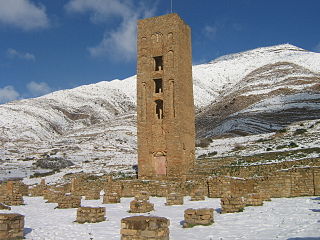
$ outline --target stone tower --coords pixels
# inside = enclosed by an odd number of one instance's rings
[[[138,34],[137,45],[138,49],[137,70],[137,105],[138,149],[138,170],[139,178],[146,179],[154,179],[183,177],[193,165],[195,154],[195,122],[192,77],[191,34],[190,27],[176,14],[169,14],[161,16],[145,19],[138,21]]]

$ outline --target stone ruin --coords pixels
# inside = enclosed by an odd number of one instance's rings
[[[65,195],[63,197],[59,198],[57,202],[58,204],[57,208],[65,209],[68,208],[79,208],[81,205],[81,196]]]
[[[48,200],[45,202],[50,203],[57,203],[62,198],[65,196],[65,193],[62,192],[49,189],[47,189],[43,191],[43,196],[44,200]]]
[[[245,198],[241,196],[226,196],[222,198],[221,197],[221,202],[222,212],[220,213],[228,213],[241,212],[243,211],[245,206],[246,206]]]
[[[100,190],[92,189],[91,190],[87,190],[84,195],[86,200],[99,200],[100,198]]]
[[[145,191],[140,191],[135,197],[135,199],[130,202],[130,213],[144,213],[149,212],[154,210],[154,204],[153,204],[148,201],[149,199],[149,193]]]
[[[192,191],[190,201],[201,201],[205,200],[205,194],[203,189],[196,189]]]
[[[135,197],[136,200],[139,201],[148,201],[150,197],[150,194],[149,193],[145,191],[142,191],[138,193]]]
[[[169,240],[169,229],[170,221],[166,218],[162,217],[140,216],[132,216],[134,217],[129,217],[121,219],[121,240]]]
[[[106,211],[105,207],[79,207],[77,210],[77,217],[76,222],[81,223],[86,223],[84,222],[91,223],[95,223],[105,221],[105,215]]]
[[[192,227],[198,225],[206,225],[204,226],[210,225],[214,223],[213,213],[214,209],[212,208],[204,208],[196,209],[188,208],[190,209],[186,209],[184,213],[184,220],[183,227],[186,228]]]
[[[12,213],[6,214],[8,213],[0,213],[0,240],[8,240],[19,239],[23,239],[24,235],[24,216],[19,214]]]
[[[114,192],[115,193],[108,193],[104,195],[103,200],[103,204],[109,204],[120,203],[121,198],[118,193]]]
[[[28,194],[28,188],[26,185],[19,181],[8,181],[6,184],[2,185],[1,189],[0,190],[0,203],[2,203],[5,205],[13,206],[24,205],[23,196],[24,195]]]
[[[171,193],[167,195],[166,200],[166,201],[165,205],[169,206],[174,205],[183,205],[184,201],[184,199],[183,195],[176,193]]]
[[[130,201],[130,208],[129,212],[132,213],[144,213],[149,212],[154,210],[154,204],[153,204],[146,200],[135,200],[137,199]]]

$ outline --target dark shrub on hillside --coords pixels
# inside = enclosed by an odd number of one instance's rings
[[[50,169],[57,170],[61,169],[74,165],[70,160],[62,159],[64,158],[53,158],[47,157],[49,158],[41,159],[38,160],[33,164],[37,167],[45,169]]]
[[[301,129],[296,129],[294,133],[294,135],[297,135],[306,133],[308,131],[306,129],[300,128]]]

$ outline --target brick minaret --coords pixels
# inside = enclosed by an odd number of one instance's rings
[[[139,178],[154,178],[181,177],[185,175],[192,166],[194,161],[195,145],[195,121],[193,95],[192,72],[191,39],[191,31],[189,26],[176,14],[170,14],[141,20],[138,23],[138,34],[137,45],[138,49],[137,70],[137,98],[138,154],[138,168]]]

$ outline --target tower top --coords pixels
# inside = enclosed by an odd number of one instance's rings
[[[182,18],[176,13],[169,13],[171,14],[167,14],[154,17],[147,18],[139,20],[138,21],[138,25],[144,24],[148,24],[152,23],[156,25],[157,24],[160,22],[162,23],[165,22],[169,25],[173,25],[175,23],[179,23],[184,22],[182,23],[186,24]]]

